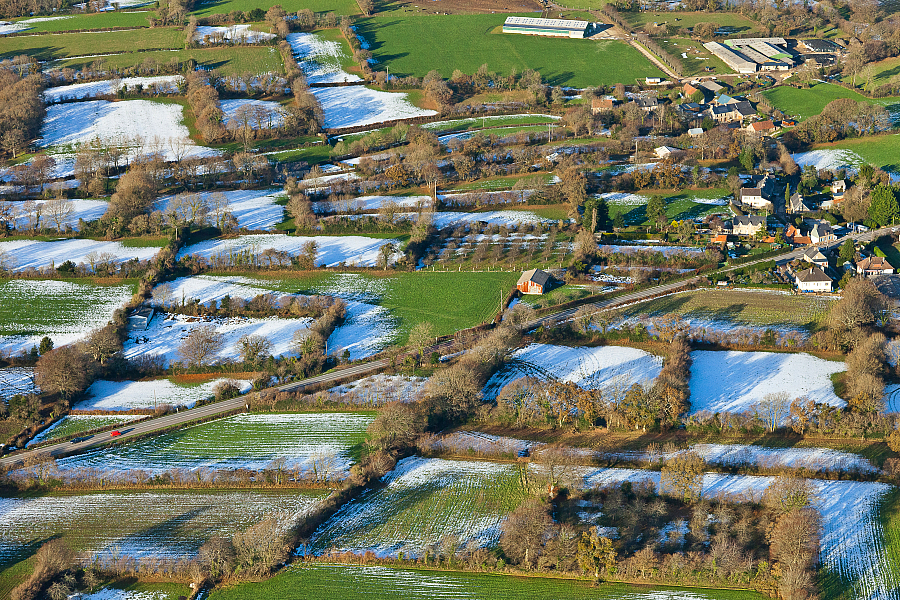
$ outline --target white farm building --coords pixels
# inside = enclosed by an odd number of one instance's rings
[[[520,34],[575,38],[585,38],[590,25],[589,21],[554,19],[549,19],[511,16],[506,19],[502,29],[503,33],[515,33]]]

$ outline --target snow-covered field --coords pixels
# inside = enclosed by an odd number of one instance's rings
[[[36,385],[34,379],[34,369],[30,367],[11,367],[0,369],[0,401],[5,401],[14,396],[19,394],[23,394],[35,393],[39,390]]]
[[[649,201],[649,197],[637,194],[622,192],[607,192],[609,193],[598,194],[595,196],[605,199],[609,205],[634,206],[644,205]],[[702,204],[719,205],[723,206],[728,204],[728,197],[710,198],[693,198],[692,196],[691,201]]]
[[[93,330],[103,326],[111,319],[114,311],[123,306],[131,299],[133,291],[130,285],[100,286],[53,280],[26,280],[14,279],[0,284],[0,315],[4,315],[0,327],[0,352],[13,354],[30,351],[45,336],[49,336],[57,347],[82,339]],[[41,308],[34,313],[15,307],[22,307],[25,302]],[[49,311],[42,309],[52,307]]]
[[[353,82],[362,80],[357,76],[342,71],[342,59],[346,58],[339,43],[325,40],[316,34],[306,33],[291,33],[286,38],[305,73],[308,83],[322,83]]]
[[[182,298],[186,301],[195,300],[206,306],[213,301],[217,302],[226,297],[249,300],[257,296],[270,294],[277,298],[293,298],[292,294],[283,294],[258,286],[264,282],[250,278],[238,276],[223,276],[198,275],[194,276],[179,278],[171,282],[159,284],[153,290],[152,297],[154,306],[164,307],[173,302],[181,304]]]
[[[63,227],[68,226],[77,231],[79,220],[82,219],[86,222],[99,219],[105,215],[109,205],[108,201],[98,200],[74,199],[69,201],[72,206],[72,213],[60,222]],[[16,229],[26,230],[30,219],[29,214],[24,214],[23,203],[0,201],[0,211],[9,210],[16,215],[15,223]],[[42,207],[41,225],[45,227],[56,228],[56,222],[49,218],[44,209]],[[33,201],[37,208],[46,204],[47,200]]]
[[[794,154],[793,157],[798,166],[803,167],[809,165],[813,166],[818,170],[836,170],[842,168],[854,169],[865,161],[856,153],[850,150],[840,149],[823,149]]]
[[[502,522],[524,497],[516,465],[482,462],[468,462],[408,457],[399,462],[393,471],[384,477],[385,487],[370,491],[344,505],[340,511],[319,528],[311,538],[308,552],[321,555],[331,551],[374,552],[381,556],[396,556],[400,551],[409,556],[418,556],[431,545],[452,538],[458,546],[476,547],[493,545],[498,541]]]
[[[72,409],[79,410],[94,410],[117,411],[152,408],[166,403],[174,406],[193,407],[196,403],[213,397],[216,385],[224,381],[232,381],[238,385],[244,394],[252,388],[252,382],[221,378],[190,387],[177,385],[166,379],[147,381],[124,381],[118,382],[102,380],[95,381],[86,392],[87,398],[76,404]]]
[[[318,236],[314,237],[292,236],[281,234],[263,234],[261,235],[247,235],[229,239],[216,239],[198,243],[181,250],[178,257],[194,254],[208,258],[218,255],[226,256],[248,251],[256,255],[269,248],[295,255],[302,253],[304,244],[312,240],[318,244],[316,265],[336,266],[340,263],[366,267],[376,266],[381,246],[390,243],[397,245],[400,240],[371,238],[359,236]]]
[[[249,107],[246,113],[249,117],[249,123],[253,129],[272,128],[278,127],[283,123],[282,107],[278,102],[250,99],[225,99],[220,102],[225,118],[226,125],[237,115],[240,107]]]
[[[368,377],[329,388],[328,393],[352,398],[354,404],[379,406],[389,402],[398,401],[410,402],[417,399],[427,383],[427,379],[422,377],[395,375],[376,374]]]
[[[397,333],[396,320],[385,307],[348,299],[347,303],[347,313],[344,323],[334,331],[328,340],[328,355],[339,356],[346,350],[350,351],[351,360],[368,357],[382,350],[394,341]]]
[[[528,375],[544,379],[552,377],[568,382],[573,382],[583,388],[596,389],[615,385],[626,389],[635,383],[652,382],[660,374],[662,358],[638,349],[618,346],[586,347],[572,347],[543,344],[533,344],[515,352],[506,366],[489,380],[485,387],[485,396],[492,399],[504,385],[520,377]]]
[[[174,596],[167,590],[149,590],[145,589],[140,591],[115,588],[104,588],[92,593],[86,593],[79,596],[79,600],[172,600]]]
[[[150,556],[192,558],[203,543],[213,535],[229,536],[268,517],[274,517],[286,526],[303,517],[317,504],[319,496],[299,493],[295,490],[284,492],[242,490],[225,492],[215,491],[106,492],[83,494],[49,495],[25,498],[0,498],[0,560],[6,562],[29,549],[31,544],[40,544],[48,539],[61,536],[79,551],[95,552],[107,556],[114,554],[139,558]],[[148,600],[147,596],[131,596],[130,600]],[[121,596],[101,595],[96,598],[125,598]]]
[[[791,399],[806,396],[815,402],[843,408],[847,403],[835,394],[830,375],[846,370],[845,363],[825,360],[803,353],[795,353],[694,351],[692,355],[693,360],[690,383],[692,411],[729,412],[741,412],[749,410],[750,406],[771,392],[787,392]]]
[[[435,445],[436,449],[442,450],[459,454],[464,454],[470,451],[491,455],[510,454],[514,455],[523,450],[542,445],[542,443],[501,436],[497,436],[480,432],[466,431],[457,431],[442,437]]]
[[[5,21],[0,21],[0,35],[6,35],[23,31],[30,29],[32,24],[40,22],[51,21],[72,18],[69,16],[57,16],[55,17],[42,17],[23,19],[15,22]]]
[[[49,88],[44,91],[44,97],[47,103],[54,103],[62,100],[81,99],[110,95],[114,94],[124,87],[131,88],[141,86],[145,89],[154,87],[162,93],[173,93],[178,91],[183,79],[182,75],[163,75],[165,76],[141,77],[131,77],[74,84]]]
[[[98,139],[107,144],[122,144],[130,147],[129,156],[136,157],[159,152],[169,161],[179,158],[213,156],[220,153],[212,149],[198,146],[190,139],[188,129],[183,123],[183,106],[176,104],[165,104],[148,100],[132,100],[117,102],[95,100],[83,102],[53,105],[49,107],[41,131],[40,146],[49,148],[51,152],[72,152],[75,146]]]
[[[365,196],[339,201],[329,201],[313,202],[312,207],[314,213],[349,213],[355,211],[374,211],[379,209],[388,202],[393,202],[401,208],[407,208],[430,207],[432,203],[432,197],[424,196]]]
[[[201,193],[209,202],[214,194],[222,194],[228,202],[227,210],[233,214],[237,220],[240,228],[251,230],[274,230],[276,225],[284,220],[284,206],[275,203],[284,194],[282,189],[271,189],[269,190],[235,190]],[[166,196],[156,200],[155,208],[163,211],[173,196]]]
[[[325,126],[329,128],[344,128],[379,123],[392,120],[434,115],[435,111],[418,108],[408,101],[407,93],[394,93],[370,89],[364,86],[351,86],[347,87],[311,88],[312,93],[317,97],[324,111]]]
[[[830,571],[837,574],[847,583],[853,582],[854,598],[897,600],[900,584],[884,556],[884,533],[879,521],[878,504],[880,497],[893,489],[888,484],[869,482],[811,480],[815,490],[814,505],[822,514],[823,532],[821,540],[821,559]],[[759,501],[764,491],[775,478],[769,477],[706,473],[703,483],[703,495],[707,497],[726,496],[738,501]],[[624,481],[637,482],[648,479],[659,485],[660,472],[629,469],[599,468],[584,467],[577,469],[581,487],[617,485]]]
[[[557,121],[562,117],[553,115],[534,113],[536,114],[526,114],[504,115],[490,116],[462,119],[447,120],[423,124],[421,127],[425,129],[445,129],[449,126],[476,125],[481,125],[485,126],[497,124],[503,124],[503,121],[514,119],[520,119],[526,117],[539,117],[551,121]]]
[[[82,454],[58,460],[64,474],[80,467],[86,467],[109,471],[143,470],[153,474],[173,469],[265,469],[276,459],[284,459],[284,467],[305,472],[315,466],[321,476],[328,472],[329,478],[344,477],[352,462],[351,449],[365,439],[365,430],[374,419],[374,415],[358,413],[293,413],[289,414],[241,414],[154,437],[141,443],[94,449]]]
[[[275,34],[251,30],[249,24],[236,24],[225,27],[213,26],[198,26],[194,39],[203,43],[207,42],[206,38],[209,37],[211,42],[222,41],[226,41],[234,43],[260,43],[275,38]]]
[[[17,240],[4,242],[0,241],[0,251],[11,264],[12,270],[23,270],[29,268],[57,267],[67,261],[71,261],[76,264],[89,264],[92,257],[96,258],[103,255],[111,255],[117,263],[133,259],[149,260],[159,252],[160,248],[154,247],[128,247],[118,242],[100,241],[88,239],[63,239],[50,242],[31,240]]]
[[[238,341],[243,335],[256,335],[263,336],[271,342],[273,357],[296,353],[292,347],[292,339],[296,332],[306,330],[314,320],[308,318],[284,319],[274,317],[260,318],[233,317],[229,318],[205,317],[192,317],[178,314],[158,313],[152,320],[147,330],[135,332],[124,344],[124,356],[129,359],[145,356],[155,356],[162,357],[166,364],[182,360],[178,347],[193,329],[212,324],[218,333],[224,337],[224,343],[220,351],[216,354],[215,359],[225,361],[241,359]]]
[[[541,217],[533,212],[521,210],[503,210],[499,211],[492,211],[472,213],[460,212],[437,212],[429,214],[435,227],[442,228],[454,226],[459,224],[482,223],[505,226],[516,226],[520,224],[528,224],[553,222],[553,220]]]

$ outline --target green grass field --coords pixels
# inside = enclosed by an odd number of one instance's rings
[[[483,118],[456,119],[447,121],[440,121],[426,124],[421,127],[439,134],[467,131],[493,127],[555,123],[557,119],[549,118],[542,115],[510,115],[508,116],[487,116]],[[486,133],[490,133],[489,129]]]
[[[605,583],[595,587],[590,582],[538,577],[519,577],[488,573],[471,573],[354,566],[309,564],[290,568],[265,582],[241,584],[212,591],[209,600],[260,600],[272,598],[283,600],[298,600],[312,598],[327,600],[357,600],[364,589],[366,600],[446,600],[464,598],[471,600],[554,600],[564,598],[570,600],[650,600],[664,598],[690,598],[694,600],[761,600],[765,597],[756,592],[741,590],[714,590],[695,588],[654,588]]]
[[[874,76],[872,82],[874,87],[889,83],[900,73],[900,57],[893,57],[874,63],[869,64],[874,68]],[[866,76],[858,74],[855,79],[855,85],[862,88],[868,84]],[[845,76],[842,80],[846,83],[854,85],[854,77],[850,76]]]
[[[630,316],[645,314],[655,316],[672,313],[697,319],[721,321],[732,324],[751,326],[787,326],[814,329],[823,323],[831,302],[820,298],[751,291],[711,290],[698,290],[657,299],[631,306],[625,312]]]
[[[318,554],[332,550],[373,551],[395,555],[399,553],[420,555],[429,545],[442,542],[460,546],[471,540],[474,544],[492,546],[497,543],[498,526],[505,516],[516,508],[527,496],[520,465],[484,462],[456,461],[410,457],[403,460],[385,480],[387,486],[372,491],[347,504],[315,532],[310,541],[310,552]]]
[[[286,524],[309,510],[329,492],[324,490],[254,491],[249,490],[231,491],[156,491],[107,492],[76,494],[52,494],[2,499],[7,510],[0,519],[0,537],[4,542],[0,550],[0,566],[12,565],[33,553],[44,541],[58,536],[68,541],[75,550],[106,554],[117,552],[122,555],[193,557],[200,546],[213,535],[230,535],[270,516],[283,520]]]
[[[64,18],[37,22],[28,25],[27,33],[42,33],[61,32],[85,29],[98,29],[116,27],[149,27],[148,17],[154,16],[154,12],[140,11],[111,11],[102,13],[84,14],[77,14],[69,15]],[[22,19],[16,19],[15,21],[31,19],[29,17]]]
[[[456,68],[472,74],[484,63],[491,70],[505,74],[514,68],[521,72],[528,67],[538,70],[548,84],[582,87],[633,81],[639,78],[663,75],[634,48],[622,42],[561,39],[498,33],[507,15],[479,15],[403,16],[377,17],[358,21],[358,31],[367,40],[378,64],[389,66],[392,74],[424,76],[433,68],[448,78]]]
[[[688,190],[674,195],[662,194],[666,207],[666,214],[669,220],[681,220],[698,218],[717,213],[729,213],[726,205],[698,202],[694,199],[719,199],[729,195],[729,190],[716,188],[707,190]],[[643,224],[647,222],[646,209],[646,202],[635,204],[635,196],[629,196],[624,204],[617,204],[612,200],[608,200],[610,218],[614,218],[617,214],[622,214],[626,225],[630,226]],[[648,197],[653,194],[639,192],[637,196]]]
[[[711,14],[707,12],[691,12],[673,11],[669,12],[631,11],[623,13],[623,18],[627,20],[629,24],[638,29],[649,23],[665,24],[670,27],[681,28],[693,28],[697,23],[706,22],[711,22],[720,27],[731,27],[735,33],[749,33],[758,30],[758,25],[748,18],[735,13],[721,13]]]
[[[699,75],[706,74],[705,67],[714,67],[716,73],[731,73],[730,68],[720,59],[703,47],[701,43],[690,38],[674,37],[663,41],[662,46],[673,56],[679,57],[684,67],[684,75]],[[688,55],[687,59],[682,57],[683,53]]]
[[[408,331],[416,324],[423,321],[430,322],[438,335],[444,335],[491,320],[499,309],[501,294],[505,297],[517,280],[520,273],[492,272],[423,272],[400,273],[393,277],[382,278],[361,274],[318,274],[302,277],[293,277],[278,274],[278,279],[261,280],[260,285],[285,292],[331,294],[361,299],[386,307],[397,320],[398,342],[406,342]]]
[[[198,65],[206,69],[217,69],[226,75],[250,73],[259,74],[269,72],[284,73],[283,63],[276,49],[270,46],[250,47],[219,47],[169,51],[129,52],[100,57],[77,58],[83,54],[69,54],[75,58],[60,60],[53,65],[60,68],[80,69],[100,61],[105,67],[123,69],[143,65],[167,65],[173,63],[182,63],[190,59],[197,61]],[[84,35],[100,35],[98,34],[79,34]]]
[[[339,15],[355,15],[361,13],[355,0],[279,0],[279,4],[289,13],[295,13],[302,9],[309,9],[315,12],[334,12]],[[192,13],[198,16],[208,16],[214,14],[226,14],[232,11],[237,10],[248,12],[254,9],[259,8],[266,11],[274,4],[265,0],[216,0],[211,2],[204,2]]]
[[[313,460],[331,456],[333,475],[337,474],[358,456],[366,434],[365,430],[374,418],[373,413],[250,414],[233,416],[158,436],[138,443],[99,448],[61,461],[65,468],[84,466],[108,469],[111,464],[120,469],[141,469],[158,472],[174,468],[264,468],[276,459],[283,458],[290,464],[308,468]]]
[[[900,157],[897,150],[900,145],[900,135],[896,134],[882,135],[845,140],[831,144],[822,144],[813,146],[811,150],[846,150],[854,152],[865,162],[892,172],[900,172]]]
[[[827,104],[837,99],[848,98],[859,102],[863,101],[884,106],[889,112],[896,113],[900,102],[900,98],[893,97],[874,99],[868,98],[857,92],[834,84],[820,83],[808,89],[799,89],[789,86],[780,86],[769,90],[762,93],[774,107],[782,110],[785,114],[798,117],[802,120],[820,114]]]
[[[32,36],[11,37],[0,39],[0,58],[6,59],[25,54],[41,60],[48,60],[96,54],[101,51],[105,53],[126,52],[153,49],[176,49],[184,47],[184,34],[180,28],[166,28],[142,29],[138,32],[128,31],[89,33],[62,33],[49,36],[38,35]],[[92,58],[87,62],[95,62],[97,58]]]
[[[137,283],[133,280],[121,285],[99,285],[83,282],[26,280],[17,279],[0,282],[0,335],[31,334],[60,334],[71,333],[105,325],[112,316],[112,312],[128,301],[137,289]]]

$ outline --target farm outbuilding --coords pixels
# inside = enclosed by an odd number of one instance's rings
[[[556,19],[548,19],[510,16],[506,20],[502,28],[503,33],[510,33],[574,38],[579,39],[585,38],[590,25],[589,21]]]
[[[542,294],[549,290],[552,284],[553,278],[549,273],[539,269],[532,269],[523,273],[520,277],[517,283],[517,287],[518,291],[524,294]]]

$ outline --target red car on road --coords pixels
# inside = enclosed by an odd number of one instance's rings
[[[120,431],[116,430],[115,430],[110,433],[111,437],[117,437],[122,435]]]

